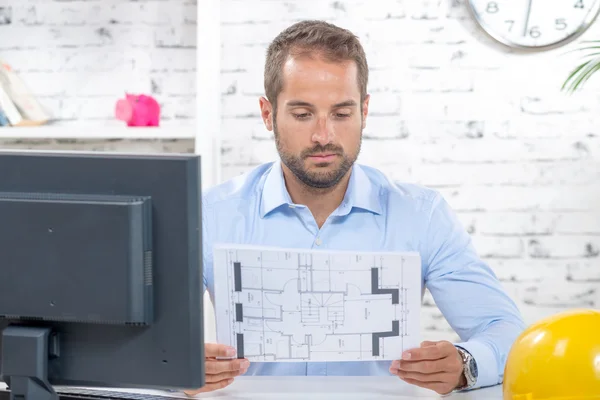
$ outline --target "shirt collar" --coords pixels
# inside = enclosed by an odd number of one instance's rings
[[[382,211],[379,195],[379,187],[371,181],[362,167],[355,163],[353,166],[347,190],[343,201],[336,213],[340,215],[348,214],[354,208],[360,208],[380,215]],[[268,171],[264,184],[261,197],[260,215],[262,219],[268,214],[283,205],[302,207],[299,205],[294,205],[286,187],[280,160],[273,163],[272,167]]]
[[[260,214],[262,219],[269,213],[282,205],[287,204],[292,205],[292,200],[286,188],[280,161],[276,161],[268,171],[264,184],[261,197],[261,201]]]
[[[348,213],[353,207],[366,210],[378,214],[382,213],[380,198],[380,187],[371,181],[364,169],[361,165],[355,163],[353,166],[347,190],[343,202],[348,208]]]

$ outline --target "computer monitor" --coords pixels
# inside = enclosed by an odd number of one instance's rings
[[[204,356],[202,278],[200,156],[180,154],[138,155],[105,152],[27,151],[0,151],[0,374],[14,400],[58,399],[54,386],[172,389],[198,388],[204,386]]]

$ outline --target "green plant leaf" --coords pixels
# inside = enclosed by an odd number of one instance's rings
[[[583,46],[571,51],[581,52],[586,51],[589,53],[581,57],[584,59],[588,58],[588,60],[580,64],[572,70],[563,84],[561,90],[571,93],[583,87],[586,82],[600,69],[600,53],[598,50],[600,46]],[[600,44],[600,40],[594,40],[590,41],[585,41],[581,43],[587,43]]]
[[[593,74],[599,70],[600,70],[600,60],[595,60],[595,62],[590,63],[586,68],[584,73],[583,73],[579,82],[577,86],[583,86],[590,78]]]
[[[584,69],[588,65],[592,62],[591,61],[587,61],[576,68],[570,73],[568,77],[563,84],[561,90],[566,90],[571,93],[577,89],[577,83],[581,78],[580,71]]]

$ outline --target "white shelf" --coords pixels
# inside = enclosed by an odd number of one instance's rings
[[[50,125],[19,127],[0,127],[0,140],[5,139],[78,139],[82,140],[89,139],[195,139],[195,125],[166,125],[158,127],[128,127],[124,125]]]

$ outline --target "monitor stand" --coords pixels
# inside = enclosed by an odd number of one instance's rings
[[[51,328],[20,326],[7,326],[2,333],[2,362],[1,369],[2,377],[10,389],[10,400],[59,400],[59,397],[48,380],[48,361],[59,356],[57,335],[52,334]]]

